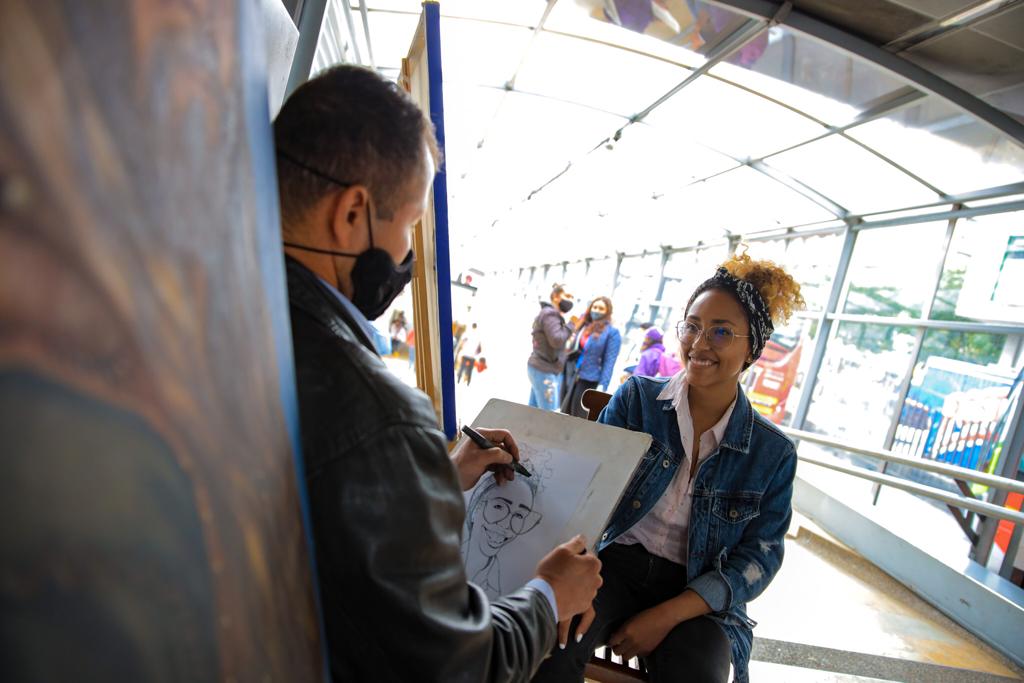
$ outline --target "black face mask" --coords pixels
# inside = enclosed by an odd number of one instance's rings
[[[558,304],[559,310],[563,313],[567,313],[574,307],[574,302],[570,300],[565,299],[561,299]]]
[[[302,250],[339,256],[354,257],[356,261],[351,273],[353,292],[352,303],[371,321],[381,316],[411,280],[414,260],[414,252],[410,250],[401,264],[396,265],[388,252],[374,246],[370,210],[367,206],[367,217],[370,245],[366,251],[356,254],[300,245],[284,241],[285,246]]]
[[[414,252],[410,250],[401,264],[396,265],[388,252],[372,247],[356,257],[356,262],[351,274],[354,289],[353,303],[370,321],[381,316],[412,279],[412,272],[414,261]]]

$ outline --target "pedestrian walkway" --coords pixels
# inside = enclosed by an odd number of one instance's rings
[[[784,566],[766,592],[748,607],[749,614],[757,623],[750,673],[753,683],[1005,683],[1024,680],[1024,672],[852,550],[833,539],[804,517],[796,513],[787,540]]]
[[[944,681],[971,682],[1024,681],[1024,672],[855,552],[837,542],[805,518],[796,514],[787,542],[784,566],[765,594],[749,605],[749,614],[757,623],[752,671],[753,681],[888,681],[940,683]]]

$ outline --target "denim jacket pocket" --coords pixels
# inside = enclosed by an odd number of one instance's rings
[[[615,510],[602,541],[609,541],[616,538],[630,528],[646,514],[655,504],[671,480],[672,472],[673,456],[667,447],[655,439],[640,461]]]
[[[730,524],[744,523],[760,515],[760,506],[761,494],[754,492],[740,492],[738,493],[716,494],[712,506],[712,514],[720,520]]]
[[[627,493],[636,496],[645,496],[652,487],[657,486],[662,470],[669,469],[672,463],[672,455],[668,448],[656,439],[654,439],[638,464],[637,469]]]

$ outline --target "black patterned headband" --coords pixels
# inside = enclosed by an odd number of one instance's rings
[[[774,328],[767,305],[755,286],[748,281],[733,276],[723,267],[719,267],[714,276],[705,281],[697,287],[687,305],[686,310],[688,312],[694,301],[700,294],[710,289],[721,289],[731,292],[742,305],[747,315],[751,331],[751,355],[754,361],[760,357],[767,342],[773,332]]]

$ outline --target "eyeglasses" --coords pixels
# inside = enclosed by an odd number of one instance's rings
[[[717,351],[725,350],[731,346],[736,338],[749,338],[753,335],[738,335],[731,328],[722,326],[715,326],[705,329],[689,321],[680,321],[676,327],[678,339],[684,344],[695,345],[702,334],[711,348]]]
[[[512,511],[512,506],[508,501],[498,498],[493,498],[486,503],[483,510],[483,517],[486,522],[492,524],[497,524],[509,518],[509,528],[517,534],[523,534],[533,529],[541,519],[540,513],[523,510]]]

